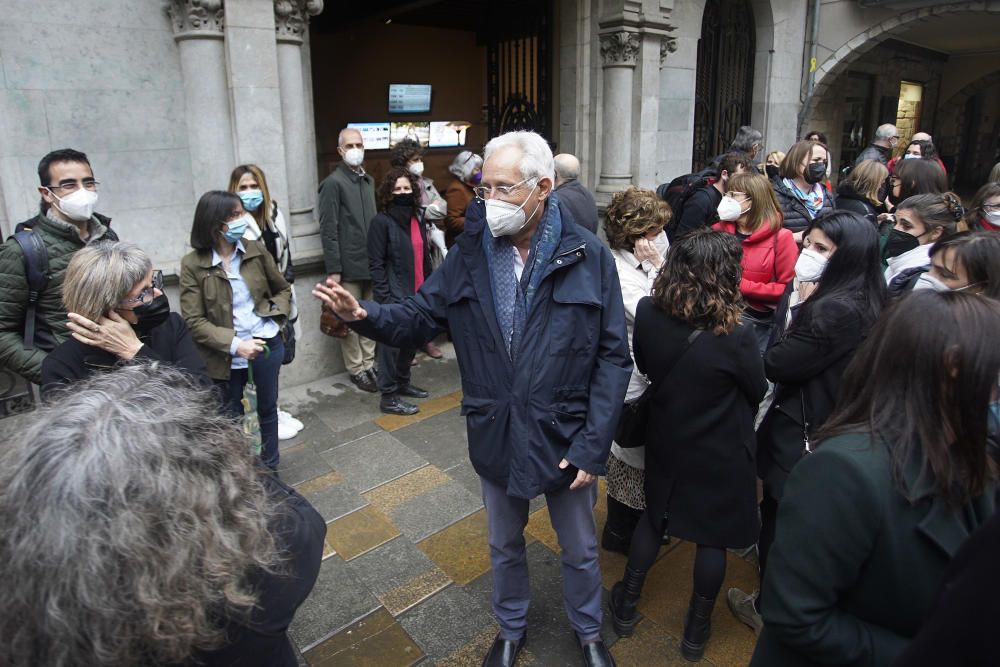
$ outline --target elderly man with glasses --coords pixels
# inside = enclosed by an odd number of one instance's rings
[[[552,152],[543,138],[532,132],[510,132],[487,143],[481,182],[473,191],[485,202],[485,224],[465,228],[439,270],[433,272],[415,296],[391,305],[358,300],[331,279],[312,291],[357,332],[396,347],[418,347],[448,326],[453,336],[463,386],[462,414],[466,416],[470,458],[480,479],[487,520],[493,579],[493,608],[500,630],[484,660],[486,667],[512,666],[525,643],[530,592],[524,535],[531,498],[543,493],[561,548],[565,608],[581,644],[583,664],[604,667],[615,664],[601,637],[601,586],[593,512],[597,477],[603,473],[631,372],[624,307],[615,265],[609,250],[590,232],[573,222],[553,191],[554,167]]]
[[[38,164],[40,214],[16,226],[17,234],[0,246],[0,365],[37,384],[41,378],[41,366],[45,356],[68,337],[67,317],[62,301],[63,274],[73,254],[87,245],[106,240],[119,240],[110,227],[110,219],[95,212],[99,186],[85,153],[70,149],[61,149],[48,153]],[[41,289],[35,289],[30,275],[39,271],[46,279]]]

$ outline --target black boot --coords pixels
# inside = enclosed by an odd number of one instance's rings
[[[642,511],[634,509],[616,500],[609,495],[607,499],[607,518],[602,534],[602,540],[601,545],[603,549],[628,555],[632,536],[639,519],[642,515]]]
[[[703,657],[706,645],[711,635],[711,616],[715,603],[715,599],[705,598],[693,592],[686,617],[681,648],[681,653],[686,660],[696,662]]]
[[[615,584],[612,590],[609,606],[615,632],[621,637],[630,637],[634,631],[637,613],[636,609],[646,575],[645,571],[636,571],[626,566],[623,580]]]

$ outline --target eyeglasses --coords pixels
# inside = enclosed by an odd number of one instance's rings
[[[508,197],[527,183],[535,178],[528,178],[509,186],[478,186],[472,189],[478,199],[483,200],[493,197],[495,193],[499,193],[503,197]]]
[[[985,204],[981,207],[984,212],[989,213],[995,213],[1000,212],[1000,203],[996,204]]]
[[[137,297],[124,299],[119,302],[120,305],[127,305],[132,306],[148,304],[154,299],[154,291],[158,290],[162,291],[163,285],[163,275],[161,270],[155,270],[152,275],[151,284],[143,289]]]
[[[66,179],[55,185],[46,186],[50,191],[54,189],[59,189],[65,192],[70,193],[77,191],[81,186],[85,189],[91,191],[96,191],[101,182],[91,178],[80,181]]]

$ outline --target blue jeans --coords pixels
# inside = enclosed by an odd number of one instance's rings
[[[280,336],[265,340],[270,350],[269,355],[260,354],[257,358],[249,362],[253,368],[254,381],[257,389],[257,409],[261,431],[262,445],[261,459],[263,463],[272,469],[276,469],[279,461],[278,436],[278,419],[277,410],[279,373],[284,355],[284,347]],[[222,413],[237,419],[243,416],[243,408],[241,402],[244,387],[248,379],[248,370],[244,369],[230,369],[230,377],[228,381],[214,380],[222,399]]]

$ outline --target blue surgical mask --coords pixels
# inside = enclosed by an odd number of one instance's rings
[[[238,195],[242,201],[244,208],[248,211],[255,211],[260,207],[263,202],[263,195],[261,190],[257,189],[238,192]]]
[[[908,154],[904,154],[904,159],[918,159],[921,157],[920,155],[907,153]]]
[[[234,244],[241,239],[249,226],[249,222],[251,217],[249,213],[246,213],[235,220],[228,222],[228,230],[223,234],[227,241]]]

